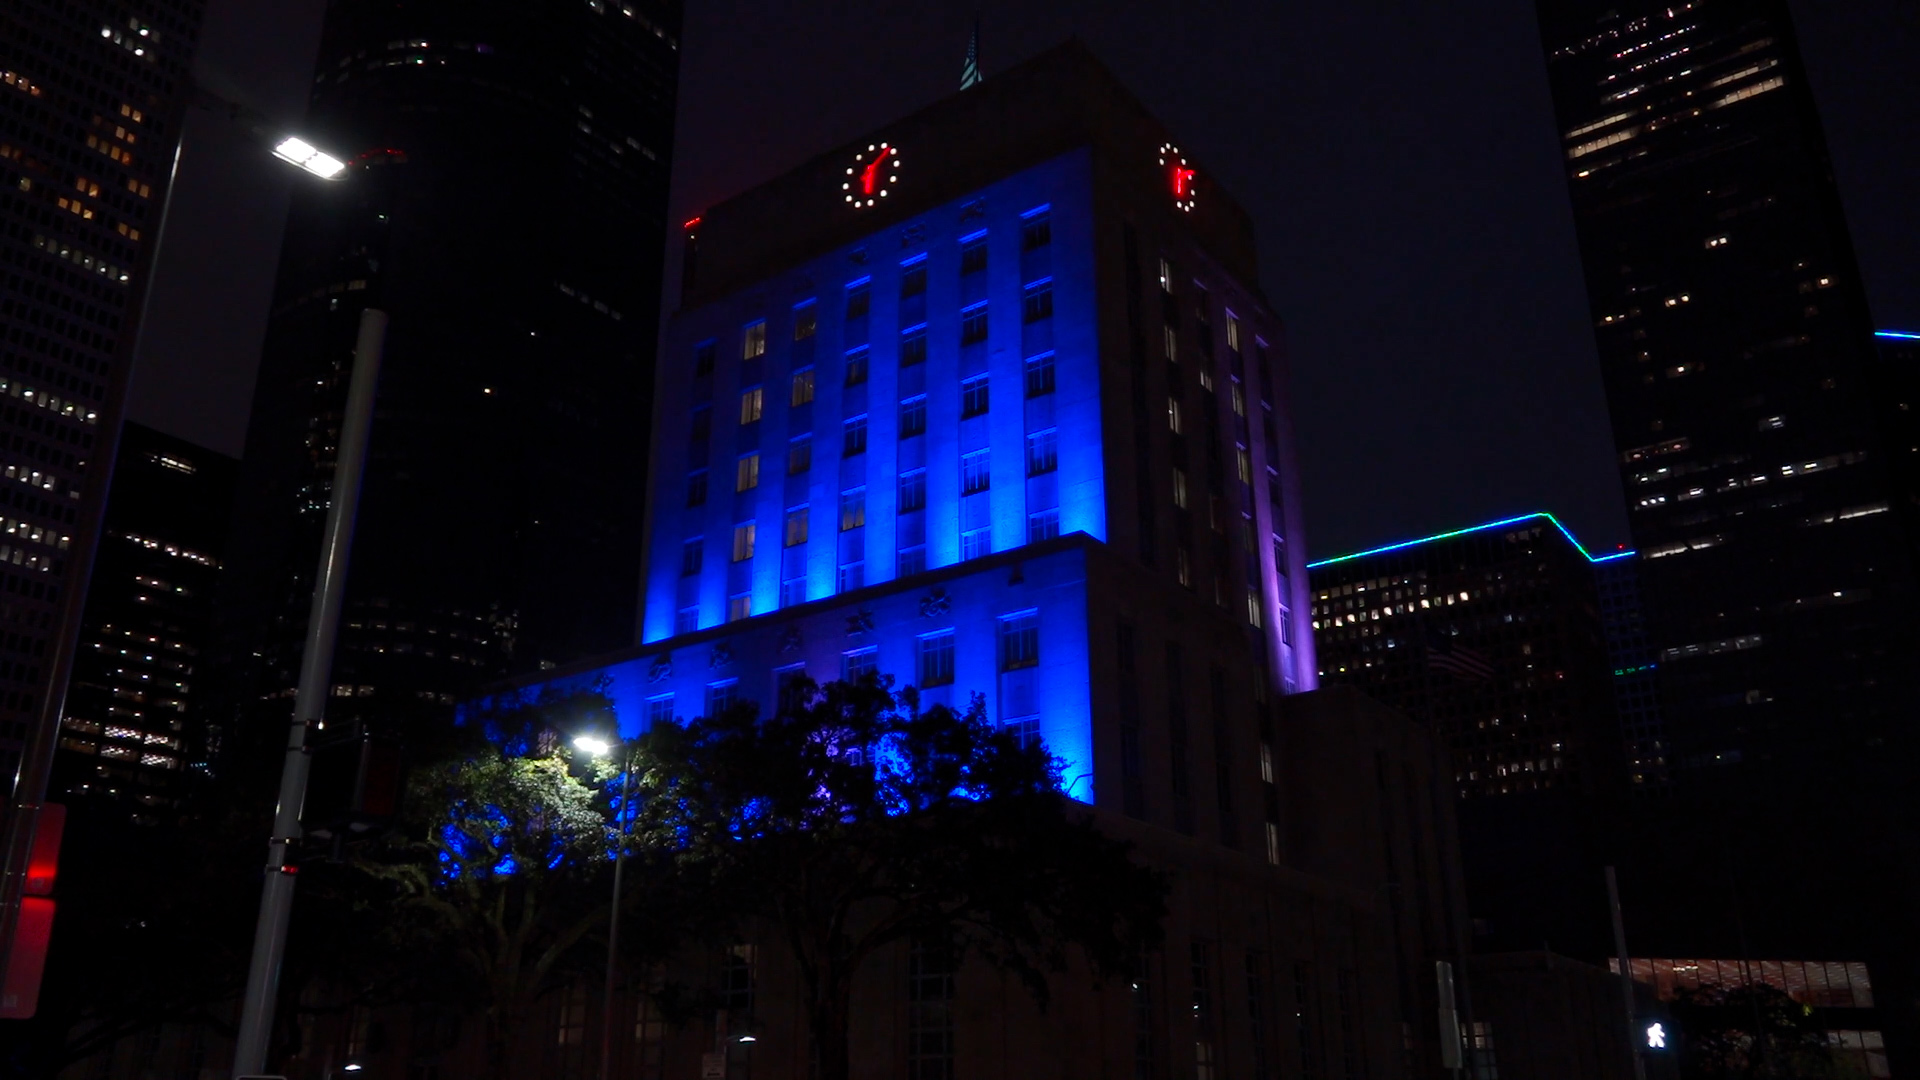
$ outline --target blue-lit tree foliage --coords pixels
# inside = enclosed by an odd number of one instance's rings
[[[941,706],[920,710],[914,693],[871,681],[798,687],[778,714],[761,720],[750,705],[649,733],[640,754],[638,841],[704,890],[711,908],[773,936],[794,954],[821,1080],[848,1077],[848,1022],[856,973],[876,952],[909,940],[936,941],[1015,973],[1044,1006],[1049,980],[1077,952],[1097,976],[1118,972],[1160,933],[1165,887],[1159,875],[1131,861],[1127,846],[1095,830],[1088,811],[1060,794],[1057,762],[991,723],[978,699],[962,714]]]

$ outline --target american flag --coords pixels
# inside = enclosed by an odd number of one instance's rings
[[[1427,668],[1448,673],[1457,679],[1471,681],[1487,681],[1492,679],[1494,672],[1492,663],[1484,654],[1463,645],[1454,644],[1450,636],[1435,636],[1427,638]]]
[[[978,48],[979,28],[977,20],[968,45],[959,88],[963,90],[979,83],[982,78],[978,64]]]

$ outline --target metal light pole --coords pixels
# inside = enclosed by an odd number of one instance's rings
[[[288,848],[301,835],[300,818],[307,787],[310,759],[306,744],[308,728],[321,722],[330,689],[330,675],[388,320],[386,312],[370,307],[362,312],[316,577],[273,829],[269,842],[265,881],[234,1059],[235,1077],[257,1076],[264,1070],[281,973],[297,868],[288,864]]]
[[[1639,1041],[1641,1036],[1635,1014],[1634,994],[1615,868],[1609,864],[1605,869],[1615,947],[1620,967],[1621,984],[1626,1025],[1626,1046],[1635,1080],[1645,1080],[1645,1065],[1641,1055]]]
[[[622,769],[622,782],[620,802],[617,811],[621,819],[620,838],[616,851],[615,868],[610,914],[606,971],[604,988],[599,1080],[610,1080],[614,1024],[614,1010],[617,964],[617,947],[625,854],[632,820],[630,805],[634,752],[630,743]],[[575,746],[597,756],[606,756],[612,747],[606,741],[582,735],[574,740]]]

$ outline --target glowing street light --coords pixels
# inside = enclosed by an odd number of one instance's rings
[[[612,746],[607,740],[587,735],[581,735],[572,740],[575,748],[588,753],[596,757],[605,757],[609,752]]]
[[[323,152],[298,137],[289,137],[276,146],[273,151],[274,155],[297,166],[322,179],[333,179],[345,169],[345,163],[339,159]]]

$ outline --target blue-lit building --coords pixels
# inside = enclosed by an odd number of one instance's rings
[[[916,1030],[901,957],[875,963],[852,1034],[855,1058],[886,1075],[1060,1075],[1270,1075],[1282,1068],[1440,1072],[1431,960],[1462,948],[1450,802],[1434,744],[1396,714],[1349,692],[1307,693],[1318,685],[1280,325],[1258,289],[1252,222],[1080,45],[1058,48],[710,208],[685,227],[682,298],[667,322],[656,385],[641,619],[631,649],[547,672],[502,694],[604,687],[626,736],[745,700],[773,709],[787,680],[885,675],[958,706],[981,694],[991,715],[1062,758],[1067,792],[1176,882],[1166,938],[1127,987],[1063,989],[1049,1014],[1035,1013],[984,968],[956,973],[945,1034]],[[805,1038],[776,1002],[792,972],[767,948],[755,964],[754,1076],[806,1076]],[[712,1040],[699,1032],[639,1060],[691,1062]],[[905,1046],[945,1046],[942,1062],[913,1060]]]

